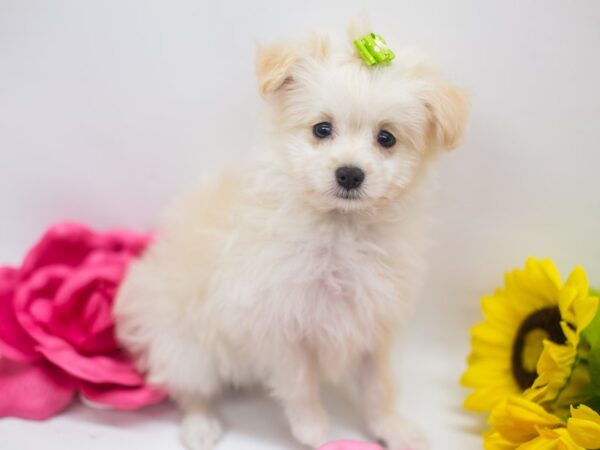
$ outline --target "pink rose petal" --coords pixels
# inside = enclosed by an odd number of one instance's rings
[[[143,377],[138,373],[133,365],[125,355],[120,353],[105,355],[83,355],[79,353],[67,342],[59,338],[48,335],[38,349],[47,359],[67,372],[77,378],[95,383],[104,383],[119,384],[125,386],[136,386],[144,383]]]
[[[0,417],[18,417],[33,420],[43,420],[56,414],[69,405],[76,391],[73,381],[68,375],[46,363],[26,364],[17,363],[6,360],[0,359],[0,413]]]
[[[48,336],[47,323],[39,321],[39,317],[35,316],[35,305],[42,300],[49,300],[53,298],[63,282],[73,271],[70,267],[56,265],[43,268],[37,271],[28,279],[22,281],[16,290],[13,302],[15,316],[23,330],[39,345]]]
[[[0,268],[0,355],[12,360],[22,362],[34,362],[40,360],[41,356],[35,349],[35,341],[27,334],[19,323],[15,315],[14,308],[14,297],[18,279],[18,271],[7,267]]]
[[[89,353],[108,353],[116,351],[118,347],[114,334],[114,321],[112,314],[111,301],[108,301],[102,293],[97,292],[91,295],[86,304],[80,320],[87,331],[76,344],[77,348],[82,352]]]
[[[166,397],[165,392],[159,388],[146,385],[131,387],[126,387],[115,385],[95,384],[84,382],[79,382],[79,388],[81,393],[88,401],[117,409],[126,410],[131,410],[163,401]]]
[[[112,316],[112,298],[114,298],[114,289],[110,289],[110,292],[94,292],[88,299],[84,307],[82,314],[82,320],[86,325],[90,334],[100,333],[114,325],[114,319]],[[103,291],[108,289],[106,287]]]
[[[38,242],[29,252],[22,266],[22,273],[25,278],[38,269],[49,265],[60,264],[74,267],[80,265],[91,251],[104,250],[115,253],[125,253],[134,256],[139,256],[145,249],[151,240],[150,234],[135,233],[127,230],[119,230],[103,233],[97,233],[80,224],[65,222],[50,227]]]
[[[96,383],[113,383],[131,386],[142,384],[142,378],[130,362],[120,354],[84,355],[78,352],[72,345],[56,334],[51,334],[42,323],[36,321],[30,310],[38,297],[44,297],[57,289],[60,281],[72,273],[72,269],[59,266],[50,266],[39,270],[26,282],[21,285],[16,294],[14,302],[17,318],[25,331],[37,341],[36,349],[50,361],[76,377]],[[71,318],[75,322],[80,320],[76,315]]]
[[[122,281],[128,264],[131,258],[126,255],[117,255],[98,252],[93,252],[90,256],[82,265],[75,269],[56,295],[55,306],[58,310],[68,313],[74,308],[79,308],[83,309],[84,304],[79,301],[87,298],[89,291],[96,291],[105,289],[109,290],[110,294],[114,294],[115,288]]]
[[[33,272],[43,267],[50,265],[59,264],[74,267],[80,264],[93,249],[92,243],[93,237],[93,233],[86,227],[72,223],[62,223],[49,228],[35,246],[31,248],[24,261],[22,267],[22,276],[25,278],[29,277]]]
[[[137,233],[126,230],[114,230],[106,233],[96,233],[94,242],[97,247],[112,252],[121,252],[130,254],[132,256],[138,257],[143,253],[152,240],[152,236],[149,234]]]
[[[37,298],[33,299],[30,305],[29,312],[33,320],[37,323],[46,327],[48,326],[52,317],[53,306],[51,300],[47,298]]]
[[[111,352],[116,351],[116,343],[112,337],[113,319],[111,313],[111,307],[118,286],[123,278],[129,258],[117,255],[101,255],[94,253],[94,258],[89,260],[80,267],[74,270],[61,286],[55,297],[51,329],[53,333],[62,337],[68,341],[79,350],[86,353]]]

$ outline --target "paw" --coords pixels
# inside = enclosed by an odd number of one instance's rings
[[[219,439],[221,435],[222,431],[220,423],[217,418],[213,415],[205,413],[188,413],[184,418],[181,424],[180,431],[180,435],[185,447],[189,450],[212,450]]]
[[[315,415],[302,417],[289,418],[291,430],[294,437],[297,441],[306,446],[313,449],[317,448],[324,444],[327,440],[328,420],[325,414],[315,413]]]
[[[371,425],[371,429],[378,441],[384,445],[387,450],[430,450],[431,446],[428,440],[418,426],[400,417],[394,417]]]

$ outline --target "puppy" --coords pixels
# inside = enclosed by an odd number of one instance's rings
[[[465,93],[441,79],[436,69],[421,57],[399,53],[391,65],[368,67],[357,54],[350,39],[338,43],[328,37],[314,37],[298,43],[259,48],[257,59],[258,86],[266,105],[266,131],[254,162],[225,172],[203,183],[198,190],[177,200],[169,212],[156,240],[143,257],[132,266],[120,290],[115,306],[120,341],[135,357],[151,382],[165,387],[184,413],[180,436],[190,450],[209,450],[216,444],[222,429],[210,406],[217,395],[226,388],[262,385],[281,403],[295,439],[314,449],[326,441],[327,419],[319,398],[319,381],[351,376],[359,391],[368,430],[391,450],[428,449],[426,439],[395,410],[395,380],[389,364],[393,335],[409,311],[419,282],[425,245],[424,212],[432,163],[446,149],[456,147],[464,131],[468,107]]]

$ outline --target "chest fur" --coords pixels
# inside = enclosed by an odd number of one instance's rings
[[[340,227],[313,231],[309,238],[296,234],[282,235],[277,239],[257,243],[237,258],[237,269],[221,283],[229,288],[228,300],[234,299],[237,315],[242,314],[259,339],[281,339],[287,342],[304,344],[318,350],[323,358],[341,357],[341,348],[348,348],[358,353],[373,346],[384,326],[399,314],[403,303],[398,281],[398,266],[392,263],[392,254],[366,233],[362,234],[353,229]]]

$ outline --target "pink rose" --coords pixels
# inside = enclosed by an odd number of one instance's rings
[[[346,441],[338,441],[332,442],[321,447],[317,450],[384,450],[381,446],[374,444],[364,442],[356,441],[344,440]]]
[[[140,255],[150,241],[150,236],[123,231],[104,233],[96,233],[78,224],[64,223],[50,228],[41,239],[29,252],[20,268],[0,267],[0,404],[0,417],[11,416],[40,420],[58,413],[70,403],[77,392],[91,402],[119,409],[133,409],[161,401],[165,395],[161,390],[147,385],[126,354],[119,348],[114,335],[114,324],[111,310],[116,291],[130,261]]]

